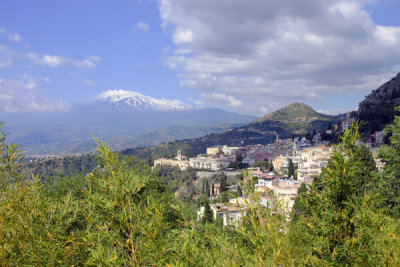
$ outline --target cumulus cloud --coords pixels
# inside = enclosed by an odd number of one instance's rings
[[[141,21],[137,22],[133,27],[133,30],[136,31],[141,31],[148,32],[150,29],[150,27],[148,23]]]
[[[101,57],[95,56],[87,57],[86,59],[82,60],[74,60],[67,57],[60,56],[56,55],[52,55],[46,54],[41,56],[35,53],[31,52],[27,53],[27,58],[37,64],[53,67],[57,67],[65,65],[70,65],[74,66],[78,68],[94,68],[97,64],[94,62],[98,62],[102,60]]]
[[[0,35],[6,36],[9,41],[10,39],[10,41],[18,43],[22,41],[22,40],[21,36],[17,33],[11,33],[7,31],[3,28],[0,28]]]
[[[165,32],[169,33],[177,48],[165,50],[164,64],[172,69],[179,71],[180,85],[185,88],[194,88],[200,91],[200,102],[205,102],[214,93],[214,100],[219,99],[221,105],[228,103],[231,109],[243,112],[258,114],[273,110],[295,101],[323,100],[330,93],[340,93],[345,94],[367,92],[376,87],[400,70],[400,28],[376,25],[369,15],[363,8],[369,1],[361,0],[331,0],[327,1],[307,0],[300,1],[294,0],[281,1],[269,0],[255,0],[250,3],[245,0],[232,1],[226,0],[217,1],[211,0],[196,1],[176,0],[159,0],[159,10]],[[223,95],[238,100],[242,105],[231,105]]]
[[[40,90],[39,87],[41,82],[52,82],[47,78],[41,78],[29,75],[21,75],[14,79],[8,79],[0,78],[0,109],[7,112],[30,111],[63,111],[68,109],[70,105],[61,100],[57,101],[49,98],[44,91]]]

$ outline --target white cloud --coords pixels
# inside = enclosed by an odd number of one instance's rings
[[[41,56],[35,53],[30,52],[27,54],[27,58],[32,61],[38,64],[53,67],[57,67],[65,65],[70,65],[74,66],[78,68],[92,68],[96,67],[96,63],[94,62],[98,62],[102,60],[101,57],[95,56],[85,58],[87,59],[81,60],[73,60],[67,57],[62,56],[45,54],[46,55]]]
[[[13,60],[10,58],[6,59],[0,59],[0,69],[5,67],[10,66],[13,64]]]
[[[324,110],[317,110],[317,112],[328,115],[335,115],[342,114],[350,112],[354,110],[357,110],[357,107],[352,108],[354,109],[340,109]]]
[[[145,22],[140,21],[138,22],[133,26],[133,30],[138,31],[142,31],[147,32],[151,29],[150,28],[149,24]]]
[[[330,93],[340,93],[345,96],[355,92],[368,92],[400,71],[400,27],[377,26],[362,6],[371,1],[357,0],[332,0],[328,1],[306,0],[301,1],[295,0],[280,1],[272,0],[254,0],[250,3],[245,0],[230,1],[226,0],[217,1],[213,0],[192,1],[182,0],[158,0],[163,29],[170,34],[177,48],[165,50],[164,62],[167,67],[179,71],[180,85],[185,88],[194,88],[200,91],[201,98],[215,92],[214,101],[218,100],[217,95],[230,96],[242,102],[242,106],[229,104],[232,110],[255,114],[259,114],[273,110],[295,101],[322,100]],[[219,97],[220,105],[227,102],[225,97]]]
[[[88,85],[94,87],[96,86],[96,83],[93,81],[89,79],[84,78],[81,82],[86,85]]]
[[[91,61],[98,62],[102,61],[102,57],[98,56],[90,56],[86,58]]]
[[[183,30],[181,31],[176,31],[173,35],[173,39],[176,44],[189,43],[193,41],[193,32],[189,30]]]
[[[8,47],[4,45],[0,44],[0,69],[3,68],[10,66],[13,64],[13,58],[12,58],[14,53],[8,49]]]
[[[44,55],[41,60],[44,65],[48,65],[53,67],[61,65],[64,60],[65,62],[65,59],[58,56]]]
[[[219,93],[215,93],[215,92],[210,94],[204,93],[201,94],[201,99],[196,102],[197,104],[204,105],[208,105],[213,104],[211,105],[216,106],[222,108],[239,108],[243,106],[243,102],[231,96],[225,94]]]
[[[0,78],[0,108],[4,111],[8,112],[29,111],[63,111],[69,109],[70,105],[61,100],[57,101],[49,98],[45,92],[39,89],[40,84],[42,81],[46,82],[50,82],[49,78],[41,78],[29,75],[21,75],[14,79],[8,79]]]
[[[3,28],[0,28],[0,35],[4,35],[5,36],[11,41],[18,43],[22,41],[22,40],[21,36],[17,33],[10,33]]]

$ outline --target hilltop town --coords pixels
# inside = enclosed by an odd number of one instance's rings
[[[241,177],[252,181],[255,192],[260,193],[260,203],[265,206],[272,205],[278,201],[281,205],[280,210],[286,215],[290,214],[293,207],[300,188],[303,183],[309,188],[315,177],[321,174],[322,169],[327,165],[334,148],[328,140],[322,140],[321,136],[330,134],[334,131],[343,131],[349,128],[354,119],[348,118],[334,128],[321,132],[315,133],[310,140],[305,137],[295,137],[282,140],[277,135],[275,142],[265,145],[260,144],[237,147],[222,145],[207,147],[206,154],[199,154],[194,157],[186,157],[179,149],[175,158],[161,158],[154,160],[154,168],[165,166],[177,167],[182,171],[189,169],[196,170],[197,184],[202,186],[201,193],[198,197],[205,195],[213,202],[210,206],[215,219],[219,216],[222,220],[224,226],[231,225],[237,225],[246,212],[246,207],[250,200],[243,196],[239,183],[235,183],[228,186],[226,182],[226,177]],[[375,157],[375,163],[379,171],[383,168],[384,162],[376,157],[376,150],[384,143],[385,131],[377,131],[366,140],[357,144],[367,146]],[[197,213],[198,220],[203,217],[205,206],[201,206]],[[214,177],[225,177],[223,189],[221,180]],[[230,194],[221,195],[224,192],[230,192]]]

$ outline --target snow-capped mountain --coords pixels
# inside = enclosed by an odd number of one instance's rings
[[[129,107],[137,110],[148,111],[178,111],[199,109],[199,107],[190,105],[186,105],[178,100],[158,99],[147,96],[137,92],[132,91],[118,90],[109,90],[101,93],[98,97],[95,102],[99,105],[105,106],[111,103],[118,108],[125,108]]]
[[[188,105],[176,100],[156,99],[136,92],[120,90],[110,90],[102,93],[93,102],[76,104],[70,109],[64,112],[44,113],[32,113],[2,118],[6,123],[7,131],[11,133],[10,137],[23,147],[24,151],[34,154],[80,153],[91,151],[95,145],[93,134],[101,139],[110,140],[112,145],[121,149],[131,147],[152,145],[180,138],[189,138],[203,136],[212,132],[230,125],[235,126],[247,123],[256,119],[255,117],[230,112],[222,110]]]

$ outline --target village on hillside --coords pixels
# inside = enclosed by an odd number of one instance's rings
[[[222,203],[214,203],[210,205],[214,219],[220,218],[225,226],[237,226],[246,213],[246,208],[252,201],[242,193],[238,183],[228,186],[224,183],[205,183],[204,179],[210,178],[216,175],[222,175],[226,177],[241,176],[244,172],[246,178],[251,180],[255,191],[260,195],[259,204],[269,208],[276,203],[280,203],[279,210],[288,216],[292,209],[300,187],[304,183],[308,189],[315,177],[321,174],[322,168],[326,166],[333,150],[328,141],[321,141],[321,133],[316,133],[311,140],[301,137],[282,140],[277,136],[275,142],[267,145],[250,145],[239,147],[231,147],[224,145],[208,147],[205,154],[200,154],[195,157],[189,158],[178,151],[175,158],[161,158],[154,160],[154,167],[161,166],[170,166],[179,167],[181,171],[191,168],[196,169],[197,182],[203,181],[203,193],[207,195],[210,201],[220,200],[223,192],[235,192],[237,197],[227,199]],[[384,132],[380,131],[373,134],[363,142],[359,141],[359,145],[364,145],[370,149],[374,156],[377,169],[381,170],[385,163],[377,158],[376,151],[384,142]],[[343,130],[349,128],[353,120],[347,119],[341,123]],[[196,214],[199,220],[204,216],[205,206],[201,206]],[[263,162],[267,163],[271,168],[263,168]],[[325,130],[329,134],[330,130]]]

